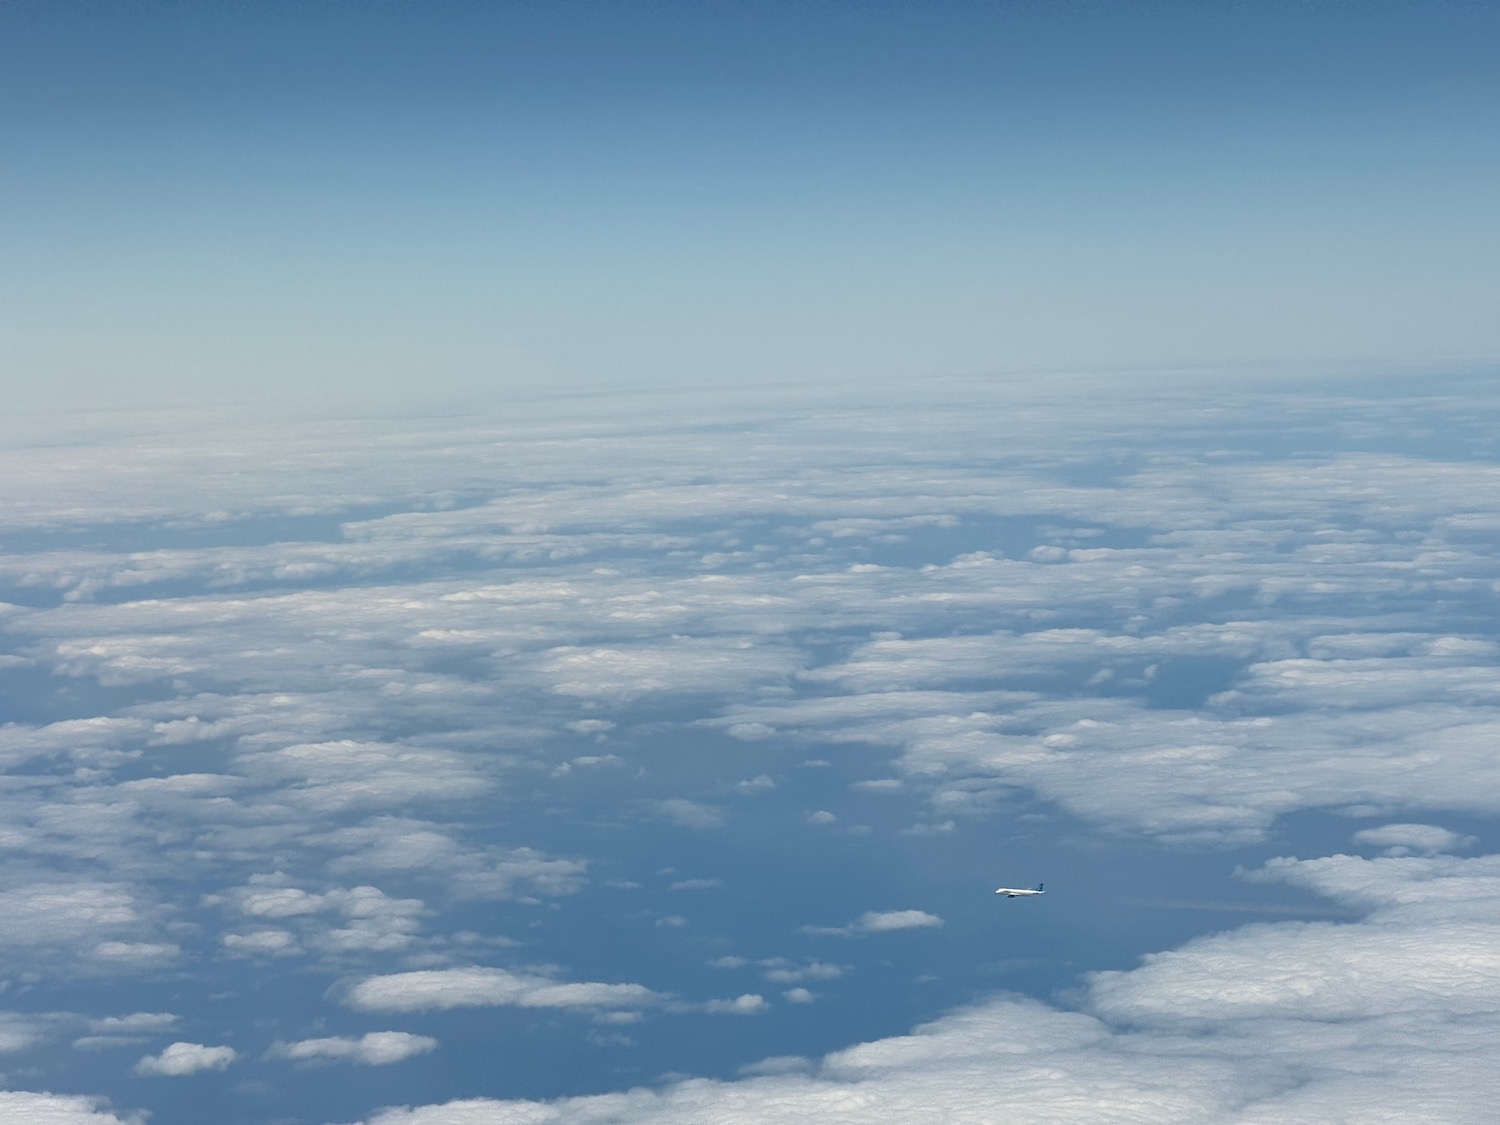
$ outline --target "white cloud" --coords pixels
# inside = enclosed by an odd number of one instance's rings
[[[138,963],[142,964],[168,961],[177,957],[181,952],[180,947],[172,943],[161,943],[106,941],[94,946],[93,956],[100,961],[111,962]]]
[[[144,1057],[135,1064],[134,1073],[145,1076],[180,1077],[207,1070],[221,1070],[226,1068],[239,1056],[233,1048],[226,1046],[211,1046],[179,1041],[170,1045],[157,1055]]]
[[[694,891],[718,889],[723,889],[726,885],[723,879],[716,877],[710,878],[694,878],[675,881],[668,888],[672,891]]]
[[[580,734],[604,734],[614,729],[616,724],[611,721],[592,719],[570,721],[564,724],[567,729]]]
[[[404,950],[414,944],[426,906],[418,899],[395,899],[369,884],[314,893],[292,885],[284,875],[254,876],[246,885],[204,898],[205,904],[223,906],[253,921],[266,920],[280,922],[295,928],[267,927],[221,937],[225,950],[236,956],[292,956],[306,946],[334,956],[362,951],[389,952]]]
[[[507,899],[524,895],[561,896],[575,893],[586,884],[587,863],[578,859],[557,857],[531,847],[465,846],[450,827],[417,819],[378,815],[356,826],[342,827],[313,837],[309,841],[337,853],[328,866],[335,875],[355,871],[433,875],[440,875],[452,893],[462,898]]]
[[[143,1125],[145,1119],[131,1113],[123,1117],[110,1110],[103,1099],[82,1096],[7,1090],[0,1092],[0,1119],[18,1125]]]
[[[652,802],[649,808],[656,816],[680,827],[705,830],[722,827],[727,821],[725,813],[720,808],[685,798],[669,798]]]
[[[473,967],[414,971],[366,978],[347,990],[342,999],[347,1006],[360,1010],[405,1012],[466,1007],[514,1006],[526,1008],[625,1008],[650,1006],[664,997],[641,985],[591,982],[559,982],[547,977],[512,973],[504,969]]]
[[[1354,843],[1365,846],[1384,848],[1387,855],[1431,854],[1461,850],[1473,846],[1475,837],[1461,835],[1435,825],[1401,823],[1385,825],[1356,832],[1353,837]]]
[[[447,800],[478,795],[491,786],[461,755],[433,749],[343,739],[332,742],[295,745],[241,755],[240,762],[253,775],[279,782],[281,798],[312,804],[321,812],[363,807],[406,806],[414,802]]]
[[[733,999],[725,1000],[710,1000],[705,1005],[705,1010],[711,1013],[723,1014],[746,1015],[759,1014],[769,1009],[769,1003],[759,994],[743,994]]]
[[[132,942],[126,936],[151,927],[131,887],[119,884],[94,882],[60,883],[28,883],[0,891],[0,946],[41,955],[80,958],[86,968],[113,972],[134,965],[171,959],[178,951],[172,943]]]
[[[398,1031],[369,1032],[359,1037],[329,1037],[273,1044],[266,1057],[297,1062],[348,1062],[366,1065],[389,1065],[436,1050],[438,1042],[435,1038]]]
[[[741,692],[747,685],[785,680],[797,667],[796,651],[763,638],[729,637],[677,638],[667,645],[636,642],[628,648],[587,648],[567,646],[552,650],[540,661],[539,672],[550,681],[552,690],[562,695],[624,702],[643,695],[668,693]]]
[[[919,928],[939,927],[943,925],[942,919],[932,914],[919,910],[910,909],[905,910],[882,912],[867,912],[850,925],[855,932],[874,933]]]
[[[751,742],[763,741],[775,736],[776,732],[773,727],[760,723],[736,723],[726,727],[726,732],[732,737],[742,741]]]
[[[301,953],[302,949],[293,933],[283,930],[258,930],[245,933],[228,933],[221,935],[221,942],[225,950],[232,956],[259,957],[295,956]]]
[[[153,1036],[173,1029],[180,1020],[175,1014],[141,1012],[121,1017],[108,1017],[89,1021],[88,1027],[91,1033],[74,1039],[72,1045],[75,1049],[86,1050],[108,1049],[138,1044]]]
[[[930,913],[915,909],[890,911],[868,911],[843,927],[827,927],[805,926],[803,931],[811,934],[833,936],[856,936],[905,930],[942,927],[944,923],[942,918]]]
[[[4,1011],[0,1016],[0,1053],[10,1053],[24,1050],[47,1038],[47,1018]]]

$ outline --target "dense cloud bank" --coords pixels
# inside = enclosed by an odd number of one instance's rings
[[[372,419],[335,425],[161,416],[10,422],[0,514],[0,863],[0,943],[15,1009],[0,1026],[0,1044],[63,1094],[8,1094],[40,1121],[124,1120],[67,1090],[145,1106],[151,1084],[243,1093],[334,1062],[425,1076],[410,1097],[391,1084],[325,1119],[424,1122],[873,1118],[995,1119],[1025,1086],[1029,1120],[1142,1120],[1483,1119],[1500,1001],[1494,857],[1481,854],[1500,803],[1499,467],[1483,389],[1457,384],[1445,394],[1143,391],[1095,388],[1030,398],[950,385],[917,402],[679,400],[616,406],[583,419],[539,405],[497,419]],[[502,1080],[463,1059],[480,1027],[628,1053],[650,1029],[676,1021],[705,1041],[784,1014],[830,1011],[899,952],[974,931],[936,896],[933,840],[987,841],[999,825],[1040,839],[1156,849],[1157,863],[1204,849],[1261,849],[1240,881],[1191,889],[1253,912],[1265,887],[1321,903],[1334,920],[1255,920],[1082,980],[1075,995],[992,998],[994,983],[953,984],[965,1005],[899,1039],[860,1033],[737,1080],[659,1081],[619,1066],[618,1095],[445,1100]],[[783,841],[797,857],[785,915],[749,934],[746,883]],[[854,900],[830,857],[863,845],[893,866],[889,889]],[[1316,815],[1340,826],[1300,840],[1288,825]]]

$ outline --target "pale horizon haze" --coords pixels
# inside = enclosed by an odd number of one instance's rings
[[[0,10],[0,238],[0,366],[14,405],[459,398],[573,389],[849,382],[1056,371],[1343,365],[1433,371],[1491,363],[1500,354],[1497,190],[1500,14],[1491,4],[700,3],[21,3]]]

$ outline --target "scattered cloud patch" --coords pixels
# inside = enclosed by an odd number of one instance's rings
[[[300,955],[303,951],[294,934],[285,930],[257,930],[246,933],[224,933],[220,938],[222,946],[229,955],[239,957],[280,957]]]
[[[680,880],[670,884],[669,891],[697,891],[719,889],[723,889],[726,885],[723,879],[716,877],[710,878],[695,878]]]
[[[1473,846],[1476,842],[1475,837],[1462,835],[1437,826],[1422,824],[1390,824],[1356,832],[1352,838],[1355,843],[1362,846],[1384,848],[1387,855],[1398,856],[1417,854],[1426,855],[1463,850]]]
[[[331,1037],[310,1039],[287,1043],[277,1042],[268,1050],[267,1057],[302,1063],[329,1062],[347,1062],[365,1065],[389,1065],[436,1050],[439,1041],[431,1037],[396,1031],[369,1032],[359,1037]]]
[[[804,926],[801,931],[814,935],[833,936],[857,936],[898,931],[942,927],[944,923],[941,917],[921,910],[910,909],[884,912],[874,911],[867,912],[847,925],[839,927]]]
[[[920,910],[910,909],[884,912],[867,912],[850,925],[852,930],[862,933],[877,933],[911,929],[941,927],[944,921],[938,916]]]
[[[134,1073],[144,1076],[179,1077],[210,1070],[223,1070],[236,1060],[238,1054],[233,1048],[226,1046],[208,1046],[201,1044],[179,1041],[170,1045],[157,1055],[144,1057],[135,1064]]]
[[[102,1050],[136,1045],[151,1037],[174,1029],[180,1021],[177,1015],[169,1013],[152,1013],[142,1012],[120,1017],[108,1017],[89,1021],[89,1034],[75,1038],[72,1043],[73,1048],[81,1050]]]
[[[181,951],[178,945],[170,943],[106,941],[94,946],[93,955],[99,961],[143,964],[170,961],[177,957]]]
[[[812,961],[802,965],[791,966],[780,964],[767,968],[763,975],[766,980],[773,983],[788,984],[810,981],[825,981],[840,978],[848,971],[848,967],[819,961]]]
[[[615,723],[607,720],[591,719],[569,721],[564,724],[567,729],[575,733],[587,735],[599,735],[607,733],[615,728]]]
[[[743,994],[733,999],[723,1000],[710,1000],[705,1005],[705,1010],[711,1013],[741,1015],[752,1015],[759,1014],[769,1009],[769,1004],[760,994]]]
[[[683,828],[702,830],[721,828],[728,822],[725,813],[719,808],[686,798],[669,798],[652,802],[647,808],[657,818]]]
[[[368,977],[345,991],[341,1001],[347,1006],[361,1011],[410,1012],[470,1007],[512,1006],[526,1008],[632,1008],[654,1005],[664,997],[641,985],[592,982],[561,982],[538,975],[513,973],[503,969],[474,967],[416,971]]]
[[[145,1118],[130,1113],[123,1117],[110,1110],[103,1098],[6,1090],[0,1092],[0,1119],[20,1125],[144,1125]]]

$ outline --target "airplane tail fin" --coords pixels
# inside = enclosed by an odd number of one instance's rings
[[[1039,893],[1044,893],[1044,884],[1040,882],[1036,888]]]

